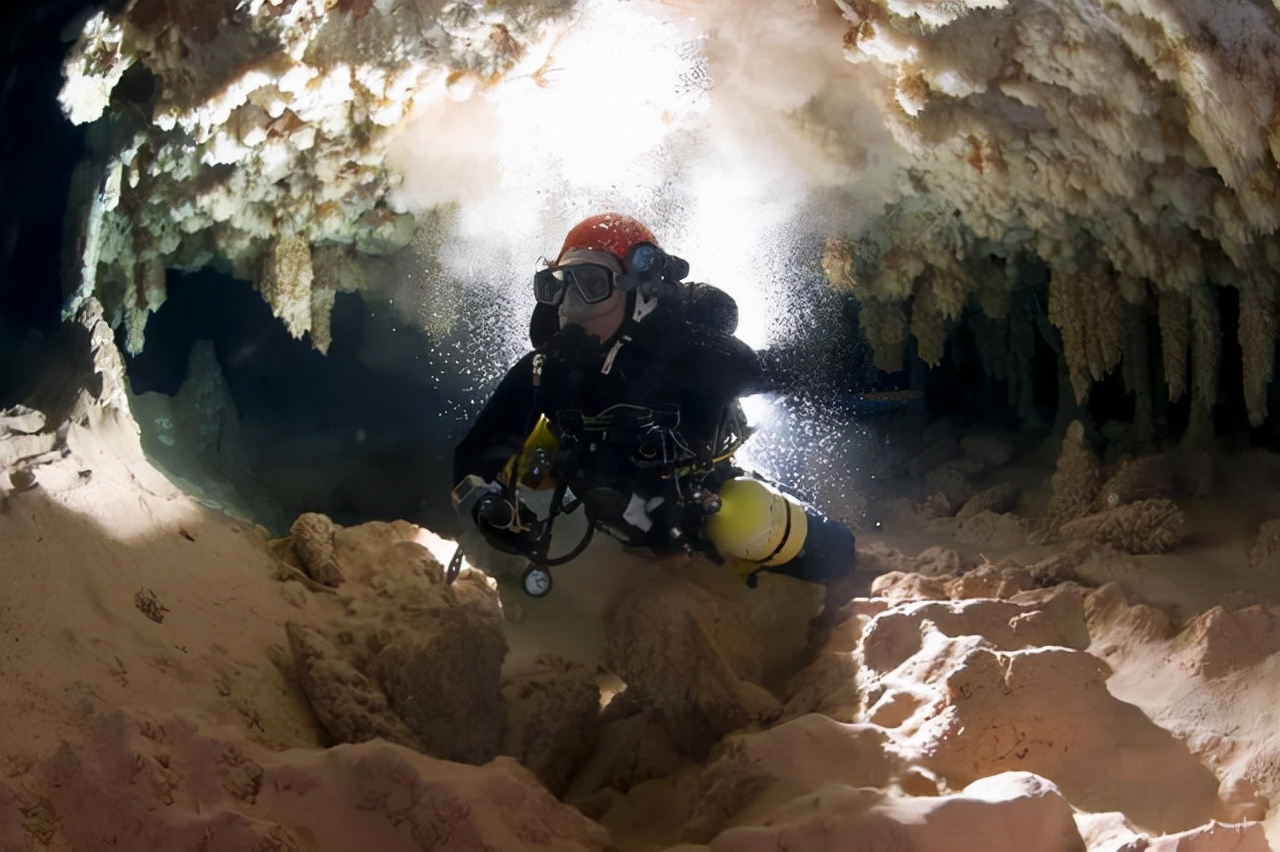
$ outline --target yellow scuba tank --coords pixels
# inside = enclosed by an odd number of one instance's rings
[[[523,487],[535,490],[541,490],[553,486],[549,468],[550,457],[559,449],[559,442],[551,430],[548,418],[543,414],[525,440],[519,456],[513,459],[518,480]]]
[[[749,561],[759,567],[774,567],[784,564],[797,556],[803,546],[807,533],[807,516],[802,505],[795,499],[758,479],[744,476],[728,480],[718,492],[722,507],[706,521],[706,530],[708,537],[720,555]]]

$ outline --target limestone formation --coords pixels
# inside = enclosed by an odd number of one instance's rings
[[[539,658],[535,671],[506,678],[502,684],[502,696],[507,709],[506,725],[502,753],[513,756],[524,766],[532,770],[554,795],[563,795],[574,776],[598,745],[600,724],[600,691],[593,672],[583,666],[552,657]]]
[[[1102,484],[1104,475],[1102,464],[1087,442],[1083,424],[1077,420],[1070,424],[1064,437],[1052,480],[1052,494],[1046,513],[1046,525],[1051,529],[1069,521],[1087,514]]]
[[[895,601],[925,599],[929,600],[948,599],[947,578],[942,576],[927,576],[911,572],[892,571],[878,574],[872,582],[871,594],[876,597]]]
[[[834,785],[822,788],[811,796],[794,799],[775,812],[767,825],[729,828],[709,845],[710,852],[731,852],[738,849],[803,849],[815,852],[871,852],[884,848],[943,850],[950,852],[1021,852],[1032,849],[1047,852],[1081,852],[1086,848],[1074,823],[1071,806],[1056,785],[1030,772],[1008,772],[983,779],[945,796],[909,795],[893,802],[883,790]],[[994,828],[980,833],[967,827],[976,824]]]
[[[908,320],[905,310],[899,304],[889,303],[868,302],[863,304],[860,316],[863,331],[873,348],[876,367],[892,373],[901,370],[903,366],[904,350],[907,338]]]
[[[1213,291],[1208,286],[1197,286],[1191,290],[1192,346],[1193,429],[1208,430],[1207,418],[1209,413],[1218,401],[1222,334],[1220,327],[1220,317]]]
[[[328,320],[326,298],[312,298],[315,270],[311,255],[340,245],[367,257],[385,254],[409,245],[416,227],[413,215],[392,209],[387,196],[401,180],[385,163],[391,129],[414,110],[415,103],[472,82],[494,83],[518,64],[532,43],[547,36],[547,22],[567,12],[568,2],[514,6],[495,16],[465,2],[427,8],[408,2],[315,5],[307,2],[255,2],[211,5],[187,0],[135,0],[93,13],[65,65],[60,104],[73,122],[113,121],[113,142],[85,172],[80,193],[96,200],[78,212],[72,236],[83,246],[71,311],[92,294],[107,300],[108,313],[128,326],[130,351],[142,349],[145,318],[164,301],[164,269],[215,265],[256,281],[272,308],[296,337],[310,331],[321,349]],[[146,85],[121,85],[131,78]]]
[[[1064,270],[1053,278],[1050,285],[1049,318],[1061,331],[1065,357],[1076,399],[1082,403],[1086,400],[1093,383],[1101,380],[1119,364],[1123,353],[1123,342],[1129,329],[1127,319],[1113,275],[1100,266],[1082,273]]]
[[[1032,651],[1000,652],[975,648],[940,683],[949,709],[929,721],[921,733],[935,744],[926,765],[956,785],[1003,770],[1022,769],[1052,778],[1072,804],[1096,811],[1112,785],[1133,784],[1140,776],[1146,791],[1142,803],[1134,802],[1128,814],[1142,825],[1173,832],[1201,824],[1216,812],[1217,782],[1184,745],[1145,718],[1139,710],[1112,697],[1105,688],[1105,666],[1087,653],[1061,648],[1039,648]],[[1109,785],[1097,785],[1091,772],[1080,770],[1105,754],[1115,754],[1122,742],[1126,758],[1123,769],[1116,764]],[[1021,721],[1052,716],[1090,721],[1088,725],[1072,725],[1051,738],[1039,738]],[[1072,684],[1071,690],[1055,690],[1047,684]]]
[[[1171,498],[1178,495],[1176,472],[1180,460],[1176,455],[1166,453],[1123,459],[1112,467],[1094,500],[1092,508],[1096,511],[1113,508],[1142,499]]]
[[[387,697],[377,685],[344,660],[337,648],[317,631],[304,625],[292,623],[285,625],[290,649],[295,661],[299,683],[320,723],[338,743],[357,743],[379,738],[422,751],[422,745],[403,720],[390,710]]]
[[[1249,565],[1256,570],[1269,572],[1280,579],[1280,518],[1261,524],[1254,544],[1249,553]]]
[[[1160,497],[1138,501],[1075,519],[1061,526],[1059,531],[1064,538],[1087,540],[1109,545],[1132,554],[1162,553],[1175,549],[1182,539],[1186,518],[1174,502]]]
[[[1177,632],[1177,625],[1168,613],[1154,606],[1136,599],[1132,593],[1119,583],[1106,583],[1090,593],[1084,601],[1085,616],[1091,632],[1101,635],[1111,632],[1140,641],[1155,641],[1168,639]]]
[[[740,612],[713,616],[717,601],[712,594],[689,581],[673,577],[652,580],[635,588],[614,612],[607,627],[609,664],[643,705],[659,710],[670,738],[679,750],[696,759],[704,756],[724,735],[753,723],[775,718],[783,711],[781,703],[758,683],[762,674],[760,644],[764,637],[755,636]]]
[[[450,760],[478,765],[493,759],[501,749],[505,717],[499,682],[502,661],[507,651],[507,642],[495,624],[469,617],[464,610],[442,614],[393,639],[375,655],[370,664],[370,673],[386,692],[391,708],[420,740],[426,753]]]
[[[1011,483],[1003,482],[982,491],[967,500],[960,508],[956,515],[957,519],[963,521],[985,511],[1000,513],[1012,511],[1017,504],[1020,494],[1019,489]]]
[[[1234,335],[1243,361],[1237,392],[1255,426],[1267,417],[1280,313],[1279,127],[1273,102],[1256,94],[1280,88],[1275,11],[1267,4],[1233,3],[1220,14],[1201,3],[1142,0],[1050,6],[1028,0],[934,4],[840,0],[844,54],[881,116],[876,135],[824,105],[830,92],[794,112],[778,109],[778,124],[796,121],[835,154],[858,224],[832,227],[821,264],[831,282],[860,301],[860,321],[879,368],[899,370],[912,336],[920,364],[938,365],[960,324],[1001,339],[982,341],[983,362],[1027,418],[1035,413],[1027,382],[1038,336],[1063,353],[1077,400],[1127,358],[1124,335],[1142,313],[1158,317],[1160,364],[1130,371],[1140,397],[1154,399],[1157,380],[1171,401],[1191,390],[1200,418],[1216,403],[1220,340]],[[216,266],[253,279],[289,330],[325,350],[333,284],[318,257],[344,251],[353,266],[411,245],[419,221],[392,198],[403,179],[386,157],[400,123],[432,105],[466,100],[515,78],[546,84],[552,48],[580,5],[572,2],[476,4],[250,2],[209,6],[186,0],[132,0],[92,14],[65,65],[60,102],[71,121],[112,126],[77,183],[70,310],[97,294],[135,353],[141,348],[146,317],[165,300],[165,269]],[[1217,292],[1235,288],[1241,308],[1236,328],[1222,328]],[[690,74],[715,74],[718,56],[698,57]],[[892,145],[868,166],[871,134]],[[356,274],[341,289],[369,286],[372,276]]]
[[[32,844],[82,850],[121,847],[192,852],[201,849],[267,849],[288,852],[343,852],[354,849],[412,852],[426,848],[553,850],[560,852],[603,852],[611,846],[605,831],[572,808],[557,801],[529,773],[505,757],[478,768],[435,759],[382,739],[328,749],[267,749],[246,740],[237,731],[221,728],[199,729],[180,716],[155,717],[131,710],[91,715],[39,773],[49,796],[32,797],[0,781],[0,834],[6,849],[30,849]]]
[[[453,585],[444,584],[443,567],[417,543],[418,529],[411,524],[372,522],[354,527],[341,527],[322,514],[310,513],[299,517],[287,538],[273,544],[285,561],[300,564],[323,588],[341,583],[345,616],[330,630],[335,639],[328,639],[313,628],[289,628],[290,646],[304,691],[325,727],[340,741],[355,742],[390,731],[400,741],[433,756],[479,765],[499,754],[504,736],[505,708],[500,691],[500,675],[508,645],[499,628],[501,614],[495,590],[468,572]],[[396,607],[388,613],[386,601],[395,601]]]
[[[306,237],[293,234],[285,234],[274,239],[268,248],[258,280],[263,297],[293,337],[299,337],[312,329],[313,319],[311,310],[314,275],[310,246]]]
[[[970,598],[990,598],[1009,599],[1019,593],[1033,588],[1035,582],[1033,573],[1029,569],[1005,567],[989,564],[984,564],[947,581],[945,597],[954,600],[960,600]]]
[[[327,516],[317,513],[305,513],[298,517],[290,529],[290,541],[293,553],[308,576],[325,586],[336,587],[342,583],[343,575],[335,557],[335,525]]]
[[[1280,88],[1275,11],[1266,4],[1234,4],[1219,16],[1200,3],[1086,3],[1052,8],[1029,2],[926,4],[873,1],[839,4],[849,24],[844,53],[849,61],[879,71],[885,83],[882,109],[895,140],[908,155],[899,192],[861,232],[827,247],[827,278],[885,313],[937,276],[960,282],[962,294],[978,295],[985,315],[1004,318],[1018,288],[1026,286],[1038,261],[1051,265],[1048,316],[1062,333],[1072,386],[1079,399],[1123,358],[1124,301],[1159,314],[1163,378],[1170,400],[1184,394],[1189,363],[1196,404],[1206,409],[1216,403],[1219,339],[1238,335],[1244,362],[1242,393],[1255,426],[1265,418],[1277,333],[1278,227],[1280,129],[1272,102],[1258,108],[1255,93]],[[1219,287],[1237,287],[1243,308],[1239,328],[1222,328],[1214,302]],[[937,356],[937,322],[923,322],[912,307],[912,328],[926,364]],[[899,349],[865,324],[879,364],[893,362]],[[993,277],[982,263],[995,246],[1013,274]],[[894,253],[904,249],[914,260],[906,265]],[[867,243],[885,247],[878,251],[856,250]]]
[[[598,716],[599,737],[596,750],[587,766],[578,774],[566,796],[586,812],[593,810],[591,798],[583,799],[584,795],[595,794],[596,802],[606,808],[613,792],[625,793],[643,782],[669,777],[688,764],[689,759],[676,750],[666,732],[661,713],[655,709],[645,709],[625,690],[613,697]]]
[[[1257,604],[1240,608],[1214,607],[1194,619],[1183,631],[1185,644],[1181,654],[1182,664],[1188,672],[1212,678],[1221,677],[1258,664],[1273,654],[1280,653],[1280,607]]]
[[[1190,346],[1190,302],[1185,294],[1174,291],[1160,294],[1158,301],[1158,314],[1165,382],[1168,388],[1168,397],[1171,402],[1176,402],[1184,395],[1187,386],[1188,354]]]
[[[1238,338],[1243,354],[1243,387],[1247,412],[1252,425],[1261,426],[1267,415],[1267,386],[1272,379],[1280,329],[1280,270],[1274,270],[1269,273],[1243,277],[1239,282],[1240,298]]]
[[[1079,600],[1067,593],[1050,597],[1061,602],[1051,607],[1043,601],[1018,602],[978,599],[949,602],[917,602],[898,606],[872,617],[865,631],[861,651],[862,664],[879,673],[886,673],[897,669],[913,656],[925,650],[941,636],[961,637],[971,632],[980,632],[988,647],[1011,651],[1050,645],[1082,649],[1088,645],[1088,635],[1084,628],[1084,617]],[[868,698],[873,703],[877,697],[873,692]]]
[[[803,783],[814,785],[827,784],[877,788],[885,787],[902,768],[883,729],[873,725],[845,725],[817,715],[808,715],[771,728],[767,732],[729,739],[715,754],[698,780],[694,809],[681,830],[681,839],[688,843],[708,843],[722,831],[727,820],[764,795],[770,786],[783,786],[800,781],[795,772],[805,763],[804,754],[824,755],[823,764],[828,767],[828,777],[821,779],[809,777]]]

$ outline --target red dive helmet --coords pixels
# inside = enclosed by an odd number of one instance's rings
[[[621,261],[624,273],[635,282],[641,283],[663,279],[680,282],[688,273],[690,267],[683,259],[672,256],[663,251],[649,228],[634,218],[613,211],[586,218],[573,227],[568,234],[553,267],[563,263],[569,253],[577,251],[606,251]]]
[[[568,232],[556,263],[560,262],[567,252],[575,250],[602,250],[610,253],[625,263],[631,250],[638,244],[658,245],[656,238],[646,226],[634,218],[617,213],[611,212],[585,218]]]
[[[588,217],[571,228],[555,261],[534,275],[534,295],[538,303],[531,325],[530,336],[536,346],[545,341],[560,323],[553,309],[561,305],[570,287],[576,287],[580,299],[587,304],[600,303],[618,289],[628,294],[628,311],[635,322],[643,320],[658,304],[657,286],[675,287],[689,272],[689,265],[683,259],[669,255],[661,249],[649,228],[634,218],[613,211]],[[618,261],[617,265],[603,262],[598,253],[606,253]]]

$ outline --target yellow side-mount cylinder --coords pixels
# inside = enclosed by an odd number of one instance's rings
[[[559,448],[559,442],[551,430],[548,418],[543,414],[524,442],[518,464],[519,481],[523,487],[539,490],[549,487],[552,483],[548,466],[549,459]]]
[[[726,482],[719,491],[722,508],[707,520],[706,531],[717,552],[723,556],[744,559],[764,567],[779,566],[793,559],[802,549],[807,532],[807,515],[799,502],[762,481],[751,477],[737,477]]]

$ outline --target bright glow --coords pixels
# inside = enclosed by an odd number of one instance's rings
[[[413,119],[396,130],[389,157],[404,178],[393,203],[408,211],[447,210],[440,233],[423,240],[424,267],[443,267],[438,274],[407,277],[393,293],[397,306],[415,312],[422,326],[453,335],[441,348],[457,347],[457,361],[442,358],[459,382],[457,419],[468,422],[497,376],[528,347],[527,330],[532,301],[531,277],[540,257],[555,256],[569,227],[588,215],[615,209],[649,224],[665,249],[690,261],[690,280],[715,284],[735,296],[740,310],[739,338],[760,349],[812,331],[815,311],[802,295],[811,286],[823,238],[856,232],[855,218],[877,211],[878,185],[892,169],[863,175],[866,165],[890,161],[875,102],[840,52],[846,25],[835,5],[805,0],[776,0],[767,14],[740,0],[580,0],[576,17],[526,53],[519,66],[496,82],[469,77],[436,80],[427,91],[415,91]],[[775,398],[755,397],[743,401],[756,430],[741,460],[763,474],[827,499],[819,479],[844,489],[834,425],[810,409],[796,410]],[[870,207],[830,202],[824,191],[864,180]]]
[[[742,318],[738,336],[758,347],[787,334],[779,296],[786,291],[798,230],[836,232],[838,222],[800,222],[813,189],[851,179],[847,157],[862,158],[866,132],[832,145],[832,135],[843,130],[812,120],[810,106],[834,95],[849,104],[832,112],[852,123],[861,95],[839,50],[844,26],[837,10],[804,0],[778,4],[767,18],[743,3],[582,0],[576,18],[527,53],[519,67],[492,84],[474,79],[438,81],[434,90],[415,94],[416,112],[391,145],[391,162],[405,176],[394,202],[403,209],[425,210],[452,202],[457,212],[440,258],[449,274],[469,286],[494,289],[503,322],[520,332],[504,339],[519,348],[530,308],[529,279],[540,256],[556,254],[569,226],[587,215],[613,209],[646,221],[665,248],[691,262],[691,279],[716,284],[737,297]],[[505,350],[494,354],[504,363],[515,353]]]
[[[425,549],[443,566],[448,566],[454,555],[458,546],[457,543],[444,538],[430,530],[419,526],[415,532],[414,541]],[[464,566],[470,567],[469,563],[464,560]]]

